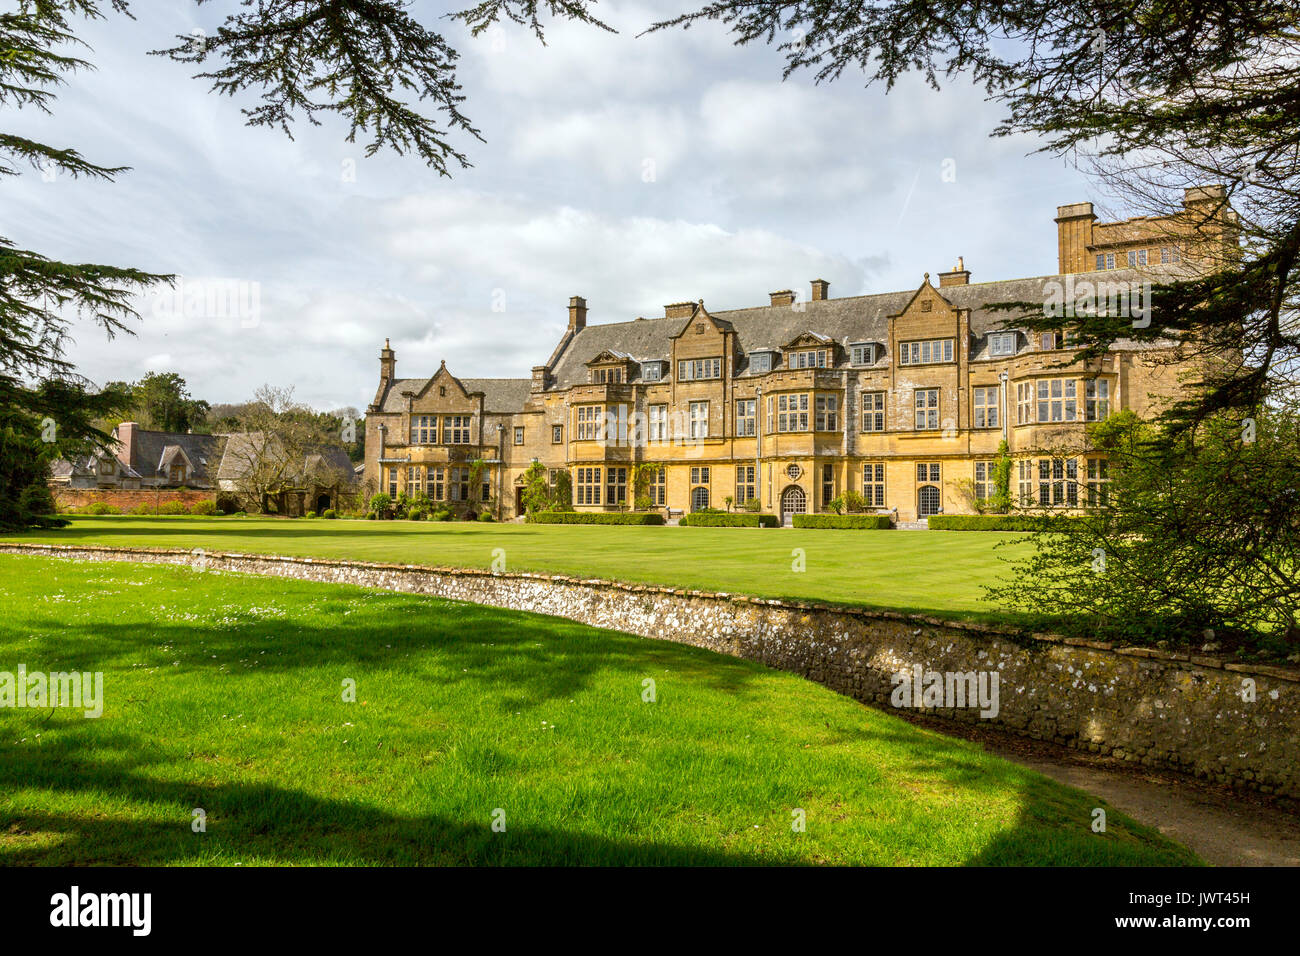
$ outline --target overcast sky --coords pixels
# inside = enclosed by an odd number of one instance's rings
[[[319,407],[365,406],[376,388],[379,347],[391,337],[401,376],[431,375],[442,358],[458,376],[525,376],[550,353],[566,322],[568,296],[585,295],[591,324],[661,315],[664,303],[701,299],[714,311],[764,304],[770,291],[792,287],[806,298],[810,278],[827,278],[833,297],[911,288],[963,257],[976,282],[1056,271],[1055,207],[1095,197],[1084,177],[1059,160],[1032,154],[1033,140],[988,138],[1002,113],[963,79],[936,93],[911,79],[888,95],[848,77],[818,88],[804,75],[781,82],[782,57],[768,46],[734,47],[720,25],[637,38],[648,23],[684,8],[668,2],[601,4],[600,15],[620,30],[617,36],[566,22],[550,26],[545,47],[513,25],[476,39],[448,21],[436,26],[460,49],[465,110],[487,141],[457,140],[474,166],[443,179],[411,157],[364,157],[341,122],[297,127],[295,142],[268,128],[245,128],[239,108],[255,101],[217,97],[183,65],[145,54],[198,27],[213,32],[228,5],[134,0],[135,22],[115,15],[84,30],[97,71],[74,78],[60,95],[53,118],[10,113],[6,128],[78,149],[94,162],[133,167],[112,185],[30,175],[5,182],[0,234],[48,256],[178,273],[186,290],[230,289],[258,308],[241,319],[180,307],[172,294],[144,299],[138,334],[109,342],[90,325],[79,326],[71,357],[92,381],[135,380],[149,370],[178,371],[209,402],[241,401],[263,382],[295,386],[298,397]]]

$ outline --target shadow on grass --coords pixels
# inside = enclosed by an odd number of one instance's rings
[[[354,802],[326,799],[270,784],[223,784],[208,786],[159,780],[147,775],[153,748],[125,734],[88,736],[74,733],[61,741],[36,748],[0,747],[0,788],[41,787],[60,794],[77,793],[93,802],[98,812],[0,812],[0,860],[6,865],[142,865],[231,862],[254,858],[286,864],[473,865],[742,865],[763,863],[760,856],[636,838],[617,840],[529,825],[514,815],[503,833],[491,829],[492,807],[484,806],[482,825],[438,816],[402,816]],[[112,806],[126,801],[147,805],[154,811],[150,820],[115,820]],[[191,828],[192,810],[198,806],[206,812],[207,832],[195,834]],[[96,760],[89,754],[106,750],[126,755],[114,760]]]
[[[30,636],[24,644],[25,663],[31,670],[92,672],[127,666],[153,667],[163,671],[197,668],[234,679],[248,673],[280,673],[303,669],[337,668],[340,674],[409,669],[411,653],[434,652],[441,667],[436,678],[445,685],[471,684],[484,691],[511,688],[501,705],[503,713],[570,698],[587,687],[598,671],[623,670],[650,672],[663,668],[710,688],[747,698],[753,695],[752,681],[767,670],[759,664],[676,643],[654,641],[615,631],[595,628],[561,618],[408,594],[343,587],[314,606],[322,612],[308,629],[273,619],[236,622],[218,628],[185,622],[163,625],[129,622],[80,626],[51,615],[27,616],[22,627]],[[152,570],[184,575],[196,573],[164,566]],[[222,575],[222,582],[237,587],[238,578]],[[365,595],[365,608],[357,611],[355,598]]]
[[[179,567],[149,566],[144,578],[170,587],[163,598],[183,615],[192,605],[230,609],[230,624],[218,627],[182,620],[159,625],[127,604],[120,620],[76,623],[44,611],[8,628],[23,635],[21,652],[29,669],[86,671],[157,667],[166,678],[179,654],[182,673],[236,683],[241,676],[337,668],[342,675],[431,666],[448,686],[463,685],[507,713],[574,697],[606,670],[638,675],[668,670],[677,677],[765,707],[772,686],[757,679],[770,672],[761,665],[696,648],[587,627],[567,620],[410,595],[304,582],[277,582],[276,597],[305,614],[299,620],[239,620],[237,609],[269,600],[264,589],[251,598],[237,575],[201,575]],[[615,839],[512,821],[507,833],[492,833],[488,806],[481,823],[435,815],[399,815],[357,800],[328,799],[272,783],[168,781],[153,768],[177,763],[176,748],[95,723],[64,724],[37,744],[0,741],[0,791],[47,790],[49,810],[0,810],[0,861],[7,863],[176,863],[257,858],[285,863],[718,865],[772,862],[751,854],[659,841],[636,835]],[[831,743],[862,741],[893,757],[891,785],[923,796],[929,813],[941,814],[943,789],[1015,795],[1021,812],[966,860],[973,865],[1059,863],[1169,863],[1168,843],[1137,836],[1116,817],[1110,835],[1091,834],[1087,798],[1006,761],[988,760],[977,747],[865,711],[857,724],[838,723]],[[114,597],[146,608],[162,595],[142,587]],[[193,834],[188,826],[194,806],[208,811],[209,833]],[[149,817],[124,821],[114,808],[128,806]],[[89,583],[112,565],[82,566]],[[1079,825],[1062,829],[1061,819],[1077,819]]]

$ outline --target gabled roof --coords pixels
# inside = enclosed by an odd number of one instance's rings
[[[521,411],[528,400],[531,392],[532,380],[528,378],[472,378],[458,379],[448,374],[468,395],[482,394],[484,398],[484,411],[490,413],[504,413]],[[379,411],[385,413],[400,413],[406,410],[404,392],[409,391],[416,395],[424,394],[434,381],[435,377],[424,379],[395,379],[380,404]]]
[[[179,458],[189,470],[193,471],[193,463],[179,444],[169,444],[164,447],[161,458],[157,466],[158,473],[166,473]]]
[[[787,350],[801,347],[805,345],[825,345],[834,344],[834,340],[828,336],[811,330],[805,330],[797,335],[783,346]]]
[[[628,353],[607,348],[584,364],[591,365],[618,363],[632,361],[632,356]]]

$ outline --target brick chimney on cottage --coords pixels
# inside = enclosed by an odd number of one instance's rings
[[[131,467],[134,433],[139,427],[138,423],[129,421],[120,423],[114,430],[113,434],[116,440],[115,456],[120,463],[127,467]]]
[[[821,301],[829,298],[829,281],[822,279],[815,279],[811,281],[811,299],[814,301]]]

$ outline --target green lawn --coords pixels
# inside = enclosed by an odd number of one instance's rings
[[[1198,862],[1190,853],[1109,808],[1107,833],[1089,828],[1097,800],[983,752],[978,746],[924,731],[802,679],[697,649],[594,629],[563,620],[355,588],[145,565],[84,563],[0,555],[0,671],[103,671],[107,704],[99,720],[66,710],[0,709],[0,864],[655,864],[659,863],[1004,864],[1182,864]],[[399,537],[414,551],[436,542],[529,541],[525,529],[492,536],[419,528]],[[153,542],[180,543],[182,523],[153,532]],[[207,833],[190,831],[195,807],[207,812]],[[795,809],[806,812],[806,833],[791,829]],[[646,678],[656,681],[656,702],[641,699]],[[78,522],[76,534],[106,528],[108,522]],[[347,679],[356,681],[356,703],[341,699]],[[491,828],[496,809],[504,811],[505,833]],[[189,533],[210,542],[202,524]]]
[[[985,601],[982,586],[1007,573],[1007,558],[1028,553],[1027,536],[990,532],[581,526],[432,522],[104,516],[73,518],[71,527],[47,532],[4,535],[3,540],[238,551],[464,567],[491,567],[496,549],[503,549],[507,569],[549,572],[672,586],[987,619],[1007,617]],[[803,549],[805,571],[795,571],[795,549]]]

